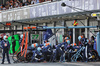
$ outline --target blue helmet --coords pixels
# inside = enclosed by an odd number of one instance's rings
[[[39,51],[41,51],[41,48],[39,47],[36,49]]]
[[[89,42],[88,38],[87,41],[88,42]]]
[[[79,42],[81,40],[81,36],[79,36],[78,38]]]
[[[67,43],[70,44],[70,40],[67,40]]]
[[[65,40],[68,40],[69,38],[70,37],[65,37]]]
[[[30,46],[33,48],[34,48],[38,46],[38,43],[35,43]]]
[[[35,43],[37,48],[38,44],[38,43]]]
[[[89,40],[87,39],[85,43],[86,44],[88,44]]]
[[[51,43],[49,42],[45,43],[44,42],[44,46],[46,46],[50,45],[51,47]]]
[[[23,38],[23,34],[19,37],[21,37],[22,40]]]
[[[34,45],[32,43],[31,47],[34,48]]]
[[[7,36],[4,36],[3,38],[6,42],[7,40]]]
[[[44,46],[46,46],[46,43],[44,43]]]
[[[49,45],[52,46],[51,42]]]

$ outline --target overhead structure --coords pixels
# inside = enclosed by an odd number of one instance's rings
[[[91,17],[91,13],[93,13],[100,12],[99,10],[93,10],[91,11],[78,12],[72,13],[62,14],[56,15],[46,16],[34,18],[24,19],[20,20],[16,20],[8,21],[0,22],[0,27],[6,27],[6,24],[11,26],[20,25],[35,25],[37,23],[47,23],[52,21],[53,23],[53,21],[66,20],[68,21],[77,19],[78,20],[82,20],[87,18],[87,16]]]
[[[92,13],[91,16],[93,17],[97,17],[97,20],[100,20],[100,12],[96,13]]]
[[[43,29],[64,29],[69,28],[67,29],[76,28],[96,28],[100,27],[100,26],[71,26],[67,27],[43,27]],[[37,26],[37,28],[38,28],[38,27]]]

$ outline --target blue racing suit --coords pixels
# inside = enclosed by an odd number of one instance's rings
[[[32,61],[37,62],[41,62],[45,59],[44,58],[42,51],[34,50],[35,51],[31,51],[33,52]]]
[[[58,54],[60,54],[60,62],[63,62],[65,59],[65,52],[67,49],[67,43],[66,42],[59,44],[56,48],[56,49],[54,53],[53,60],[54,62]]]
[[[88,61],[88,57],[89,45],[87,41],[87,38],[82,38],[82,41],[81,42],[85,48],[83,51],[83,61],[87,61],[86,62]]]
[[[52,49],[51,45],[47,45],[49,46],[44,46],[44,48],[42,50],[44,57],[45,60],[47,60],[47,57],[49,54],[50,58],[49,62],[52,58]]]
[[[3,50],[3,57],[2,62],[3,64],[5,59],[5,55],[6,53],[8,63],[10,63],[9,54],[9,50],[10,46],[9,41],[2,40],[1,43],[1,47]],[[4,45],[7,44],[7,46]]]

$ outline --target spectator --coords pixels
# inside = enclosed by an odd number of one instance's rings
[[[19,7],[22,7],[22,3],[21,4],[20,2]]]
[[[0,10],[4,9],[3,8],[2,3],[0,6]]]
[[[5,5],[2,5],[2,10],[6,10]]]
[[[10,3],[10,9],[13,8],[13,1],[11,0]]]
[[[3,5],[0,5],[0,9],[1,11],[1,6]]]
[[[21,7],[22,4],[21,3],[19,0],[17,0],[18,6],[19,7]]]
[[[39,2],[41,1],[37,0],[37,3],[41,3]]]
[[[14,3],[14,8],[18,7],[18,2],[16,0]]]
[[[32,4],[36,4],[36,0],[32,0],[31,3]]]
[[[39,0],[40,4],[42,2],[45,2],[45,0]]]
[[[7,10],[8,8],[9,10],[10,5],[9,1],[7,1],[5,6]]]
[[[1,4],[3,5],[0,5],[0,10],[4,10],[9,9],[20,7],[29,5],[39,3],[47,1],[55,1],[53,0],[21,0],[23,1],[19,0],[9,0],[11,1],[7,1],[5,5]],[[54,0],[57,1],[59,0]]]
[[[28,0],[27,4],[28,2],[28,5],[31,5],[31,0]]]
[[[47,1],[52,1],[50,0],[44,0]]]
[[[28,5],[27,0],[21,5],[26,6]]]
[[[28,0],[23,0],[23,3],[27,1]]]

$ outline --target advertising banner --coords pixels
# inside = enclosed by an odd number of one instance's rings
[[[8,19],[7,12],[2,12],[2,22],[7,21],[8,21]]]
[[[26,19],[30,18],[30,8],[24,8],[22,11],[22,19]]]
[[[34,5],[36,6],[32,5],[31,7],[29,6],[24,8],[24,7],[20,9],[21,8],[18,8],[6,11],[2,11],[0,14],[0,21],[4,22],[5,21],[19,20],[23,19],[34,18],[48,16],[54,15],[65,14],[69,13],[78,12],[86,10],[86,11],[89,10],[95,10],[100,9],[100,1],[98,0],[74,0],[68,1],[70,0],[65,0],[63,1],[55,2],[39,5]],[[64,7],[60,5],[64,2],[67,6]]]
[[[22,9],[14,10],[2,12],[2,16],[1,19],[2,17],[2,22],[7,21],[17,20],[26,19],[30,18],[30,15],[29,8],[26,8]]]

